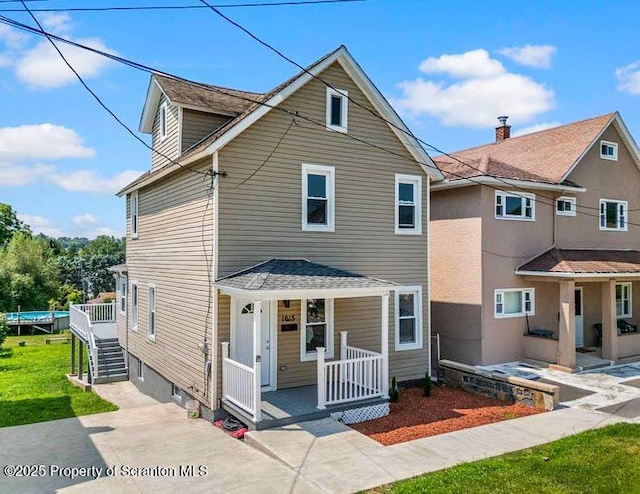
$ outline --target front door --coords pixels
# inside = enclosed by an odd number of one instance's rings
[[[253,303],[245,301],[238,301],[237,308],[235,338],[234,344],[232,347],[232,358],[237,361],[249,367],[253,368],[254,364],[253,351],[253,318],[254,314]],[[261,382],[262,386],[268,386],[271,384],[270,373],[270,317],[269,302],[263,302],[262,307],[261,350]]]
[[[575,289],[575,340],[577,348],[582,348],[584,345],[584,336],[583,297],[583,287],[579,287]]]

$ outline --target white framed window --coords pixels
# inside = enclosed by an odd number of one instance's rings
[[[616,161],[618,160],[618,144],[613,142],[606,141],[602,140],[600,144],[600,157],[607,160]]]
[[[119,296],[119,305],[120,313],[124,315],[126,314],[127,290],[127,278],[123,276],[119,277],[119,288],[118,292]]]
[[[131,210],[131,235],[133,239],[138,238],[139,220],[139,199],[138,192],[137,190],[131,193],[131,202],[130,206]]]
[[[144,362],[143,364],[142,360],[138,359],[137,364],[137,378],[142,381],[144,381]]]
[[[156,286],[153,284],[149,284],[148,287],[148,337],[153,340],[155,340],[156,334],[157,314],[156,307],[157,303],[157,299]]]
[[[324,231],[331,232],[335,231],[335,167],[307,164],[302,164],[302,231]]]
[[[138,314],[139,300],[138,281],[132,281],[131,284],[131,328],[134,332],[138,330]]]
[[[301,361],[312,361],[317,359],[316,347],[323,347],[326,349],[325,358],[334,358],[334,347],[333,308],[334,308],[333,299],[303,299],[301,307],[302,325],[300,347],[301,356],[300,354]]]
[[[627,231],[627,215],[628,203],[625,201],[621,201],[605,199],[600,199],[600,230],[609,231]]]
[[[160,137],[162,141],[167,137],[168,129],[168,109],[166,101],[160,107],[160,112],[159,116],[160,124]]]
[[[535,221],[535,195],[527,193],[512,193],[501,191],[496,191],[495,198],[495,215],[496,219],[531,221]]]
[[[616,313],[618,318],[628,318],[632,317],[632,283],[627,282],[625,283],[616,283]]]
[[[572,197],[559,197],[556,201],[556,214],[560,216],[576,216],[576,198]]]
[[[327,86],[326,93],[326,123],[327,129],[339,132],[345,133],[347,132],[348,112],[348,92],[345,90],[335,90]]]
[[[180,402],[182,401],[182,398],[180,389],[177,385],[172,383],[172,397],[175,401]]]
[[[422,200],[422,177],[410,175],[396,174],[395,177],[395,234],[422,235],[422,214],[421,210]]]
[[[422,286],[408,286],[395,289],[395,351],[422,349],[423,345],[422,312]]]
[[[496,318],[522,317],[526,315],[535,315],[535,290],[532,288],[517,288],[513,289],[497,289],[494,293],[494,314]]]

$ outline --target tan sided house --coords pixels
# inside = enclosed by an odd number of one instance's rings
[[[251,93],[156,76],[151,79],[141,121],[141,131],[151,134],[154,149],[151,170],[118,193],[126,199],[127,235],[126,265],[114,267],[118,274],[117,339],[126,354],[131,382],[162,400],[198,399],[209,418],[225,409],[257,428],[357,409],[364,415],[385,413],[390,378],[396,375],[398,382],[421,379],[430,367],[430,339],[428,250],[430,181],[444,178],[392,108],[343,46],[268,93]]]
[[[613,361],[640,354],[640,333],[636,331],[640,315],[640,153],[618,112],[519,137],[509,138],[510,129],[503,117],[494,143],[440,157],[435,160],[447,178],[433,186],[431,244],[433,332],[441,335],[442,357],[473,365],[497,364],[525,358],[552,363],[567,369],[579,368],[587,349],[598,349],[587,355]]]

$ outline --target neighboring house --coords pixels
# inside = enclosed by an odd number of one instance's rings
[[[196,398],[209,414],[222,408],[262,427],[268,419],[326,415],[339,407],[383,404],[392,375],[400,381],[420,380],[430,368],[430,341],[428,248],[430,180],[443,177],[371,81],[343,46],[266,94],[249,93],[154,76],[150,82],[140,128],[151,135],[153,146],[166,156],[153,155],[151,170],[118,193],[126,199],[127,235],[126,266],[119,266],[117,335],[129,358],[130,379],[141,389],[163,400]]]
[[[493,364],[527,358],[549,362],[565,368],[576,368],[576,348],[601,347],[601,357],[613,361],[640,353],[640,333],[632,333],[640,318],[640,152],[619,114],[615,113],[511,139],[505,120],[496,130],[496,142],[434,159],[447,179],[432,186],[431,247],[433,332],[441,335],[442,357],[470,364]]]

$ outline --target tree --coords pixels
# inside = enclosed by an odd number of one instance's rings
[[[59,272],[50,248],[46,241],[32,238],[23,233],[19,232],[14,234],[4,250],[0,251],[0,311],[16,311],[18,304],[22,310],[41,310],[47,308],[49,300],[58,296],[59,278]]]
[[[21,232],[27,235],[31,235],[31,231],[28,225],[24,225],[26,224],[17,218],[17,214],[9,204],[0,203],[0,248],[5,247],[9,242],[15,233]]]
[[[1,350],[2,346],[6,339],[8,332],[8,326],[6,322],[6,317],[4,314],[0,314],[0,348]]]
[[[60,287],[58,298],[49,300],[49,310],[55,311],[62,310],[69,310],[70,303],[79,304],[83,302],[83,296],[82,291],[77,289],[70,285],[65,284]]]

